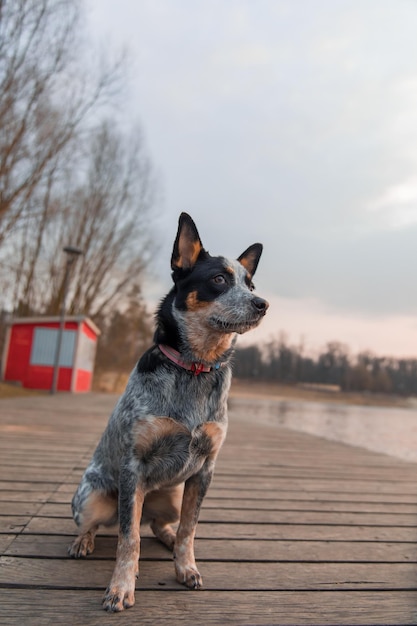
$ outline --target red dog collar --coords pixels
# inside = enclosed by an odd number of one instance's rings
[[[218,363],[213,367],[208,366],[200,362],[189,362],[182,360],[179,352],[169,346],[162,344],[158,344],[159,348],[164,355],[177,365],[185,369],[194,373],[194,375],[198,375],[203,372],[209,372],[213,369],[218,369],[222,364]]]

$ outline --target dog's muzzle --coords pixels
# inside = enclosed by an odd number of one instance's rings
[[[235,313],[232,318],[231,314],[227,319],[220,316],[214,316],[209,319],[209,324],[216,329],[228,333],[235,332],[239,334],[243,334],[257,326],[265,315],[269,305],[267,301],[259,297],[253,297],[248,304],[248,306],[245,314],[241,313],[242,314]]]

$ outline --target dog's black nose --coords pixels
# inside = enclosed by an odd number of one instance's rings
[[[259,297],[256,297],[252,299],[252,304],[256,310],[260,313],[265,313],[269,306],[269,303],[265,300]]]

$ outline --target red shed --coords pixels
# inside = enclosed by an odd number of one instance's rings
[[[26,388],[50,390],[52,385],[55,354],[61,320],[57,317],[39,317],[37,318],[16,318],[10,322],[7,331],[2,363],[2,379],[11,382],[20,382]],[[61,347],[57,387],[58,391],[85,392],[90,391],[92,382],[97,341],[100,331],[88,317],[66,317]]]

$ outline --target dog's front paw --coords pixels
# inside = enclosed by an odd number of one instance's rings
[[[104,609],[109,612],[119,612],[132,607],[135,604],[134,587],[127,589],[120,585],[110,585],[107,589],[104,596],[102,604]]]
[[[202,587],[203,583],[202,578],[199,572],[195,566],[188,565],[182,566],[177,562],[175,562],[176,576],[178,582],[184,585],[190,589],[198,589]]]

